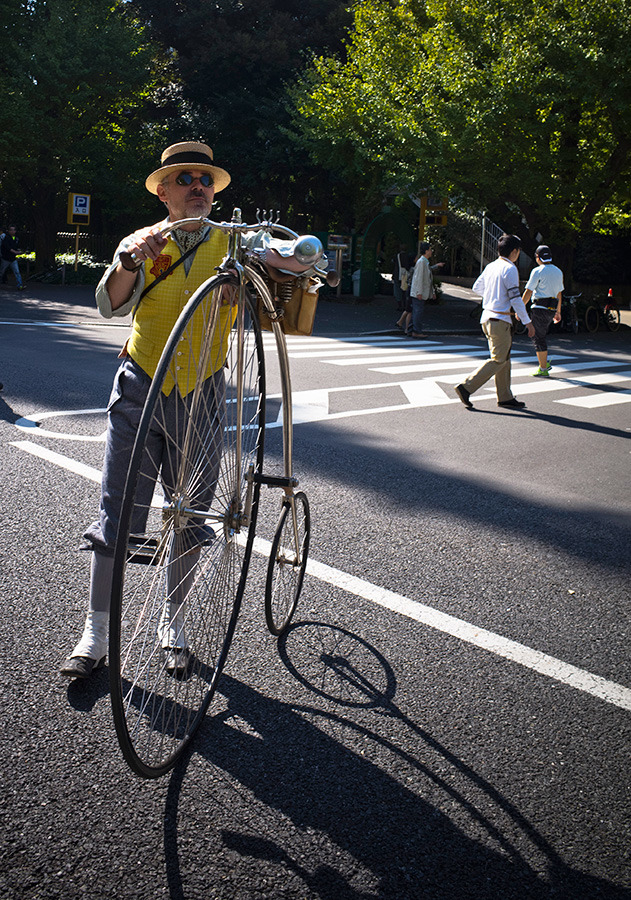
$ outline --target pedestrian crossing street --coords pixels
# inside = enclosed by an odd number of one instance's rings
[[[319,364],[324,374],[318,374],[318,384],[327,383],[326,373],[330,371],[332,387],[293,391],[294,423],[302,423],[390,412],[407,409],[460,403],[452,388],[488,356],[487,346],[465,340],[408,340],[398,336],[378,336],[337,338],[288,336],[287,341],[292,373],[300,370],[300,361]],[[550,351],[549,359],[553,366],[550,379],[532,378],[532,372],[539,366],[533,349],[516,346],[512,352],[512,383],[515,395],[520,398],[540,394],[559,394],[551,398],[555,403],[591,409],[631,403],[631,358],[617,360],[593,354]],[[474,405],[482,407],[497,402],[494,387],[491,381],[474,395]],[[274,340],[272,334],[265,334],[266,352],[273,352]],[[281,426],[282,422],[282,406],[275,421],[267,427]],[[362,382],[362,372],[371,374]],[[348,379],[355,383],[340,384]]]

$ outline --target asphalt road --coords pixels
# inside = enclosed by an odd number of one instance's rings
[[[112,728],[106,670],[88,684],[66,683],[56,671],[79,634],[86,604],[89,559],[76,548],[97,507],[105,405],[126,328],[99,322],[80,296],[42,291],[19,299],[1,292],[0,501],[4,521],[0,573],[4,619],[1,674],[3,703],[0,897],[12,900],[175,898],[185,900],[313,900],[631,898],[629,749],[631,733],[631,668],[629,654],[631,347],[630,333],[555,338],[550,383],[531,378],[532,352],[526,338],[515,342],[513,390],[529,404],[523,412],[500,411],[490,390],[474,395],[475,411],[466,411],[453,394],[453,383],[476,364],[485,345],[478,335],[439,335],[410,345],[357,307],[325,312],[315,338],[290,341],[296,415],[295,469],[313,507],[312,561],[294,625],[280,644],[265,632],[262,604],[263,558],[255,557],[239,627],[219,693],[189,755],[167,778],[146,782],[129,773]],[[272,347],[267,442],[270,469],[279,463],[280,437]],[[278,510],[276,492],[264,490],[259,535],[270,541]]]

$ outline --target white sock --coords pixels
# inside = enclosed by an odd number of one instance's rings
[[[90,610],[87,615],[83,633],[80,641],[72,652],[71,657],[79,656],[91,658],[97,661],[106,656],[108,645],[109,612],[97,611]]]

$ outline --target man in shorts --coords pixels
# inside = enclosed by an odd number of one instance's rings
[[[562,293],[564,289],[563,273],[558,267],[552,264],[552,255],[548,245],[539,245],[535,254],[537,265],[531,272],[522,297],[525,307],[531,302],[530,312],[535,333],[533,339],[539,364],[538,369],[531,374],[536,377],[549,377],[549,371],[552,367],[548,362],[548,347],[546,337],[553,321],[557,323],[561,321]]]

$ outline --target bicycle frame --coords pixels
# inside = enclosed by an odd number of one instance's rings
[[[278,637],[288,628],[297,605],[308,560],[310,529],[309,501],[293,473],[293,409],[288,350],[274,288],[270,291],[267,275],[288,271],[289,279],[328,274],[314,264],[322,256],[321,244],[300,243],[300,235],[270,220],[246,226],[237,209],[230,223],[198,218],[168,222],[162,234],[186,225],[215,227],[228,235],[228,251],[221,264],[193,293],[171,329],[146,398],[128,469],[114,558],[110,644],[112,703],[117,734],[125,757],[133,770],[144,777],[157,777],[170,769],[193,737],[211,701],[228,654],[244,594],[255,536],[261,485],[283,488],[281,509],[269,554],[264,596],[265,616],[270,633]],[[269,317],[279,362],[282,404],[283,475],[264,475],[265,355],[257,309]],[[171,405],[164,385],[183,340],[190,361],[181,395]],[[171,443],[169,454],[175,459],[163,498],[151,494],[157,477],[164,475],[160,450],[150,459],[158,430]],[[135,544],[131,535],[141,483],[140,528]],[[297,242],[268,240],[273,229]],[[173,404],[182,418],[175,423]],[[226,354],[216,362],[217,347]]]
[[[242,234],[256,230],[269,233],[277,231],[292,239],[298,239],[300,235],[278,222],[260,221],[255,225],[244,224],[241,220],[241,210],[235,208],[231,222],[215,222],[204,217],[189,219],[180,219],[167,225],[160,232],[165,236],[175,229],[185,225],[196,224],[207,225],[229,234],[228,253],[218,271],[231,272],[239,277],[239,294],[237,302],[237,327],[241,346],[243,338],[244,293],[246,276],[255,286],[259,292],[266,310],[269,315],[276,344],[280,373],[283,410],[283,478],[264,478],[264,483],[275,485],[284,489],[289,497],[299,482],[293,475],[293,417],[289,360],[285,336],[276,316],[276,311],[270,297],[268,288],[260,274],[248,262],[249,251],[242,246],[240,238]],[[242,406],[243,400],[240,384],[236,402]],[[313,265],[314,272],[326,277],[326,272]],[[239,448],[237,448],[238,466],[241,461]],[[213,326],[217,310],[209,327]]]
[[[279,321],[267,286],[261,275],[248,261],[252,252],[242,245],[241,236],[247,232],[258,231],[270,234],[276,231],[292,239],[299,239],[299,234],[285,226],[270,220],[258,221],[256,225],[249,225],[242,222],[240,209],[235,208],[231,222],[216,222],[204,217],[183,219],[168,223],[160,232],[165,236],[182,225],[195,224],[216,228],[229,235],[228,252],[217,272],[230,272],[239,278],[236,322],[240,352],[243,352],[244,293],[247,278],[254,285],[259,293],[270,319],[277,351],[280,373],[283,416],[282,427],[283,449],[283,477],[260,475],[260,482],[272,486],[282,487],[287,498],[291,499],[299,482],[293,473],[293,412],[290,367],[286,339]],[[238,419],[240,420],[243,405],[242,386],[237,384]],[[305,274],[311,271],[326,278],[327,272],[315,265],[307,268]],[[241,454],[239,435],[236,451],[236,469],[240,472]],[[208,328],[214,327],[219,307],[215,307],[214,314]],[[247,525],[248,512],[246,508],[245,518],[240,521]],[[295,509],[292,503],[292,511],[296,532]],[[242,371],[240,364],[237,370]]]

